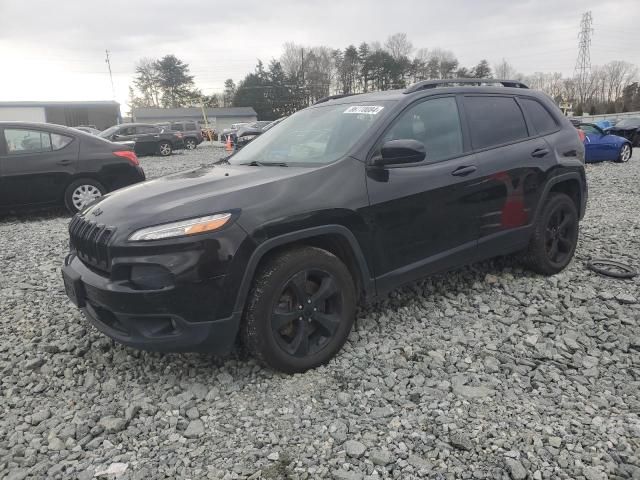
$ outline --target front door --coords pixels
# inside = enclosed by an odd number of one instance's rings
[[[468,202],[474,191],[478,180],[476,158],[465,150],[457,101],[454,96],[444,96],[420,101],[404,110],[378,142],[374,156],[385,141],[397,139],[412,139],[422,142],[426,149],[426,159],[421,163],[383,167],[368,167],[367,182],[370,204],[365,215],[373,233],[374,266],[378,291],[386,291],[399,284],[409,282],[433,272],[468,263],[474,256],[478,226],[474,206]]]
[[[139,125],[135,127],[136,147],[136,152],[140,154],[150,155],[156,153],[159,140],[160,129],[152,126]]]
[[[70,136],[28,128],[17,128],[5,127],[0,133],[3,137],[4,148],[0,154],[0,170],[2,174],[2,194],[0,201],[6,206],[32,205],[62,202],[65,189],[75,172],[78,155],[78,141]]]

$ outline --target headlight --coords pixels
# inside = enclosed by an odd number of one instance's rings
[[[227,223],[231,217],[231,213],[224,213],[169,223],[141,229],[134,232],[129,238],[130,241],[145,241],[192,235],[217,230]]]

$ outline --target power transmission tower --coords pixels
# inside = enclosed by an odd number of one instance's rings
[[[579,40],[579,46],[578,55],[574,71],[574,78],[577,83],[577,91],[580,104],[583,105],[586,99],[588,83],[591,72],[590,50],[591,40],[591,34],[593,33],[592,22],[592,16],[591,11],[587,11],[582,16],[578,38]]]
[[[110,62],[109,51],[105,49],[106,57],[105,62],[107,62],[110,79],[112,90],[112,95],[115,101],[115,91],[112,74],[111,66]]]

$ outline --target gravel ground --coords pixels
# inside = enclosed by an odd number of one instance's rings
[[[59,270],[66,251],[68,216],[58,211],[0,219],[0,319],[3,333],[0,344],[0,477],[13,480],[26,478],[69,479],[112,478],[135,479],[334,478],[531,479],[554,478],[594,480],[640,478],[640,280],[616,280],[598,276],[585,268],[585,260],[606,255],[640,266],[640,154],[627,165],[606,163],[587,167],[591,194],[575,261],[564,273],[548,278],[532,275],[506,260],[487,262],[403,288],[359,312],[358,324],[342,352],[327,366],[302,375],[284,376],[237,356],[219,360],[205,355],[164,355],[140,352],[119,346],[90,327],[64,296]],[[217,159],[224,151],[204,146],[166,159],[146,158],[141,161],[150,178]]]

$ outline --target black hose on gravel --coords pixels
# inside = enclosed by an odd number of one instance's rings
[[[634,278],[637,274],[635,269],[629,265],[624,263],[608,259],[593,259],[587,263],[587,268],[599,274],[610,277],[622,279]]]

